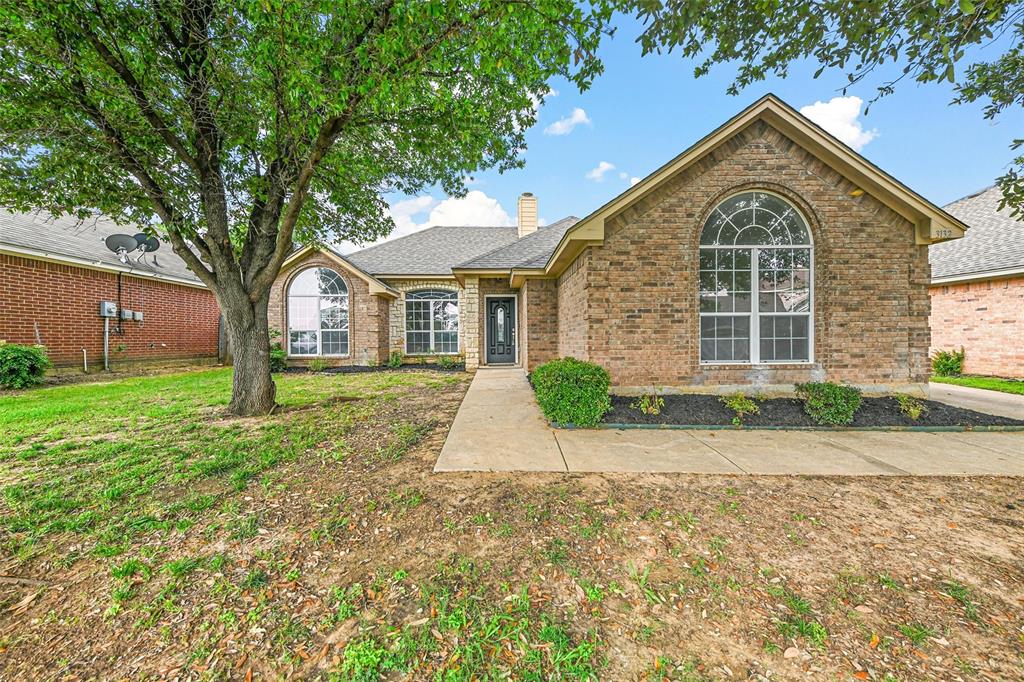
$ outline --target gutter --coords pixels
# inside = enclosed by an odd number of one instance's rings
[[[1019,266],[1000,270],[993,270],[974,273],[962,274],[932,278],[930,285],[933,286],[991,279],[1000,279],[1024,276],[1024,267]]]
[[[202,282],[175,276],[143,271],[127,266],[118,266],[100,261],[96,261],[43,251],[8,245],[0,245],[0,253],[10,255],[60,264],[72,265],[88,269],[114,273],[127,274],[132,276],[150,279],[203,289],[208,289]]]

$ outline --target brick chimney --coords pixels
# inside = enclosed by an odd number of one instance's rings
[[[536,231],[538,227],[537,200],[533,193],[525,192],[518,198],[518,237],[521,238]]]

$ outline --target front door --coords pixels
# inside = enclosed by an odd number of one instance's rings
[[[516,362],[515,335],[515,297],[493,297],[486,299],[486,363],[491,364],[512,363]]]

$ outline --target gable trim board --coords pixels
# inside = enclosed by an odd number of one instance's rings
[[[789,137],[855,184],[859,189],[875,198],[916,226],[915,243],[925,245],[962,237],[968,228],[966,224],[922,197],[851,149],[772,94],[768,94],[747,108],[660,168],[580,221],[567,231],[545,266],[545,274],[558,276],[586,247],[603,242],[607,220],[634,204],[709,154],[758,120],[763,120]]]

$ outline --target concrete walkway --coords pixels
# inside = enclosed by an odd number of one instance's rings
[[[929,384],[929,397],[934,400],[963,408],[1014,419],[1024,419],[1024,396],[1001,392],[933,382]]]
[[[833,475],[1003,475],[1024,476],[1024,432],[933,433],[917,432],[700,430],[605,429],[595,430],[557,430],[547,427],[522,369],[479,369],[466,395],[435,466],[435,471],[663,472],[722,474]]]

